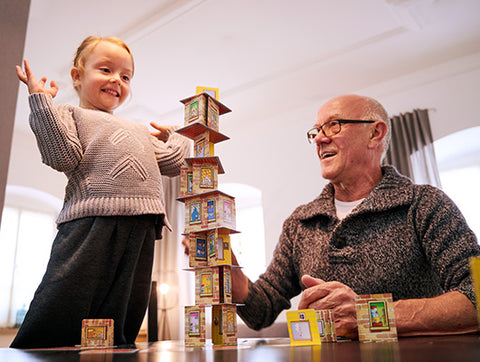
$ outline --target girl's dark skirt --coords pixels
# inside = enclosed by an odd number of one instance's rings
[[[34,296],[27,314],[11,347],[20,348],[58,347],[79,345],[81,341],[81,328],[83,319],[114,319],[114,345],[133,344],[138,334],[147,308],[150,291],[156,224],[160,218],[154,215],[131,216],[89,217],[75,220],[59,225],[58,232],[53,244],[50,258],[46,272]]]

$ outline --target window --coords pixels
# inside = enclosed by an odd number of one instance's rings
[[[478,217],[478,205],[480,205],[480,190],[478,185],[480,185],[480,144],[478,141],[480,137],[480,127],[473,127],[444,137],[438,140],[434,143],[436,156],[437,159],[442,188],[457,205],[465,217],[470,227],[475,233],[478,241],[480,234],[480,220]]]
[[[0,232],[0,272],[2,276],[0,280],[0,327],[12,327],[21,323],[35,291],[45,271],[48,260],[53,239],[56,232],[55,218],[62,202],[48,195],[28,188],[7,186],[5,207],[3,211]]]

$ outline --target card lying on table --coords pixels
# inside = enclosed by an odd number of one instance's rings
[[[84,319],[82,322],[82,336],[81,347],[108,347],[113,346],[114,338],[114,319]]]

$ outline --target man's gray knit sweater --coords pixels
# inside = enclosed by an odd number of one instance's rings
[[[296,209],[284,224],[282,234],[274,252],[272,262],[255,283],[249,282],[249,293],[245,305],[238,308],[238,313],[250,328],[259,329],[270,326],[282,310],[290,308],[290,299],[300,293],[304,288],[300,278],[306,274],[328,281],[339,281],[351,287],[357,294],[392,293],[394,300],[436,296],[447,291],[459,291],[475,302],[469,266],[469,257],[480,254],[476,237],[455,205],[441,190],[428,185],[415,185],[407,178],[399,174],[392,166],[383,167],[384,177],[368,197],[341,221],[336,216],[333,184],[328,184],[317,199]]]
[[[137,124],[124,120],[102,111],[91,110],[69,105],[54,106],[51,96],[39,93],[29,96],[29,102],[31,110],[30,125],[36,137],[43,162],[54,169],[65,173],[68,179],[63,206],[56,223],[63,223],[74,219],[91,216],[136,215],[150,214],[165,215],[165,210],[161,174],[168,176],[178,175],[185,157],[189,155],[190,147],[189,140],[169,129],[169,139],[165,144],[152,136],[146,126]]]

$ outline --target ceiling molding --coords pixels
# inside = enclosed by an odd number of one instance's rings
[[[310,59],[306,62],[297,64],[291,67],[282,69],[265,75],[248,82],[242,83],[236,86],[221,92],[224,97],[234,95],[256,87],[282,78],[289,77],[293,74],[300,72],[305,72],[307,69],[319,66],[323,63],[331,62],[333,59],[338,58],[376,43],[385,41],[392,38],[405,33],[407,30],[401,27],[397,27],[390,30],[365,39],[354,44],[350,44],[332,52],[324,55],[321,57]]]
[[[431,10],[436,0],[385,0],[398,24],[406,29],[418,31],[425,28],[428,22],[426,14]]]
[[[203,4],[206,0],[172,0],[165,5],[165,3],[155,11],[151,12],[147,17],[141,19],[128,29],[127,29],[118,36],[128,44],[132,44],[140,40],[154,32],[157,31],[166,25],[186,15],[197,7]]]

